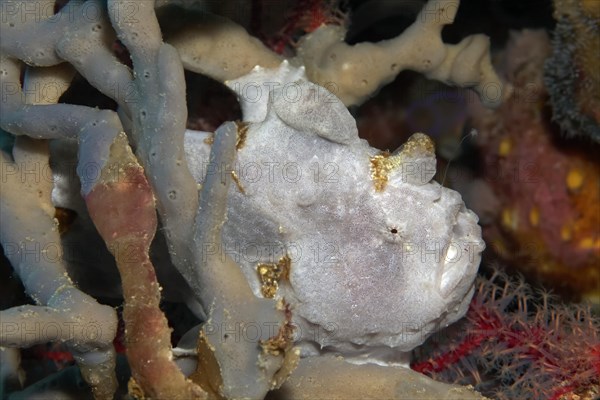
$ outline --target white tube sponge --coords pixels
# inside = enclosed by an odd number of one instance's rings
[[[154,1],[137,2],[135,18],[119,18],[119,16],[126,15],[131,5],[129,1],[110,0],[108,4],[109,15],[118,37],[129,50],[133,62],[134,74],[133,87],[137,101],[131,105],[132,127],[131,135],[134,143],[137,147],[136,154],[145,171],[157,199],[158,209],[168,242],[170,255],[175,266],[189,282],[190,274],[185,272],[193,268],[189,247],[185,243],[192,231],[192,222],[198,206],[198,190],[186,165],[183,147],[183,138],[187,116],[187,107],[185,101],[185,83],[182,65],[177,51],[171,46],[162,42],[161,32],[154,11]]]
[[[25,347],[50,341],[65,341],[78,364],[84,378],[91,386],[96,398],[111,398],[117,386],[114,370],[116,356],[112,341],[116,333],[116,313],[109,307],[101,306],[91,297],[75,288],[66,271],[66,266],[62,258],[62,246],[54,218],[54,208],[51,202],[52,176],[48,163],[47,143],[19,136],[13,153],[15,160],[13,164],[3,153],[2,164],[7,181],[3,183],[3,191],[0,197],[3,225],[0,231],[0,238],[9,259],[30,295],[40,306],[26,306],[16,307],[2,312],[3,327],[0,342],[15,346]],[[61,65],[43,68],[27,68],[22,91],[19,80],[21,62],[0,55],[0,82],[2,86],[2,105],[7,112],[0,119],[0,125],[13,133],[48,138],[57,137],[80,138],[80,162],[98,162],[103,165],[102,144],[93,150],[89,148],[111,137],[122,129],[114,112],[95,110],[87,107],[53,104],[68,87],[73,74],[72,68]],[[55,89],[52,96],[46,96],[49,85]],[[84,190],[94,182],[82,181]]]
[[[225,18],[209,14],[203,14],[201,18],[190,19],[187,24],[181,24],[182,28],[166,35],[166,41],[178,49],[183,65],[188,70],[207,75],[217,80],[223,81],[237,78],[248,73],[254,66],[275,67],[282,61],[282,57],[271,51],[256,38],[249,35],[244,28]]]
[[[353,365],[346,362],[343,358],[328,355],[320,357],[313,357],[302,359],[298,367],[281,389],[273,393],[271,400],[293,399],[298,400],[325,399],[334,400],[360,400],[399,399],[426,400],[430,399],[449,400],[473,400],[485,398],[471,388],[437,382],[421,374],[406,368],[386,367],[375,365]]]
[[[351,46],[344,42],[346,31],[340,26],[323,26],[300,40],[298,54],[310,80],[329,89],[348,106],[361,103],[384,84],[391,82],[400,71],[410,69],[424,73],[427,77],[462,87],[472,87],[477,91],[485,105],[489,107],[498,106],[504,97],[502,82],[493,70],[489,53],[489,39],[483,35],[469,36],[456,45],[449,45],[442,42],[441,33],[443,26],[453,22],[459,5],[459,0],[431,0],[422,9],[415,22],[396,38],[375,43],[361,43]]]
[[[15,307],[1,312],[0,346],[25,347],[49,341],[65,341],[76,358],[86,380],[91,386],[97,398],[111,398],[117,385],[114,373],[115,354],[112,342],[116,334],[117,320],[115,311],[109,307],[100,305],[91,297],[81,292],[71,282],[62,259],[62,248],[50,196],[52,181],[42,171],[49,171],[47,143],[26,138],[18,138],[14,152],[14,164],[4,153],[0,153],[4,180],[0,197],[0,215],[2,222],[0,229],[0,239],[7,257],[24,284],[27,292],[40,306],[25,306]]]
[[[56,52],[63,59],[73,65],[82,76],[93,86],[107,96],[113,99],[126,110],[127,115],[130,116],[131,106],[139,101],[134,92],[132,73],[128,67],[120,62],[114,54],[112,47],[116,39],[116,35],[112,27],[106,11],[106,5],[97,0],[87,1],[87,9],[95,12],[93,17],[78,13],[73,16],[76,20],[71,29],[65,32],[57,43]]]
[[[296,56],[289,61],[294,66],[305,66],[309,80],[330,90],[347,106],[360,104],[384,85],[390,82],[403,70],[409,69],[421,72],[426,76],[456,86],[473,88],[487,107],[496,107],[509,95],[511,88],[498,77],[491,64],[488,37],[480,34],[469,36],[456,45],[442,43],[441,32],[444,26],[453,23],[459,4],[459,0],[430,0],[420,12],[415,22],[396,38],[375,43],[364,42],[352,45],[345,44],[346,29],[340,26],[324,25],[299,41]],[[282,58],[267,48],[236,24],[220,17],[205,15],[199,18],[195,15],[198,20],[181,28],[167,29],[166,40],[178,49],[185,68],[223,81],[236,79],[248,73],[255,66],[270,68],[277,66]]]
[[[200,294],[202,305],[210,308],[209,319],[203,329],[205,339],[219,366],[220,384],[216,391],[228,398],[262,399],[270,389],[278,386],[288,376],[277,377],[278,371],[285,365],[284,352],[288,354],[287,362],[293,364],[293,359],[298,357],[298,353],[291,351],[291,342],[288,337],[281,337],[282,348],[271,349],[271,343],[278,337],[285,325],[285,314],[274,300],[255,297],[241,270],[229,256],[221,254],[221,230],[227,214],[227,197],[230,179],[227,171],[231,171],[236,154],[236,143],[238,139],[238,129],[235,123],[227,122],[217,130],[210,154],[209,165],[218,166],[219,172],[207,175],[203,183],[200,205],[196,219],[196,230],[193,243],[195,260],[199,261],[196,272],[196,278],[190,284],[195,293]],[[253,340],[241,339],[235,335],[229,336],[228,332],[236,332],[240,326],[259,326],[259,337]]]
[[[0,52],[6,55],[23,60],[27,64],[37,66],[51,66],[62,62],[56,51],[56,44],[63,34],[72,28],[72,15],[81,11],[83,1],[72,1],[54,16],[54,8],[55,0],[14,0],[2,2],[0,10]]]

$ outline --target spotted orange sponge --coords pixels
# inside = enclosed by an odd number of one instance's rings
[[[479,133],[477,140],[482,151],[484,164],[483,177],[492,188],[501,205],[495,224],[484,228],[484,237],[499,256],[517,266],[527,275],[543,282],[557,290],[600,303],[600,189],[600,167],[595,156],[599,150],[593,145],[582,145],[561,139],[556,133],[558,127],[551,123],[547,105],[548,95],[541,79],[542,67],[545,57],[543,53],[530,50],[547,48],[548,40],[543,33],[524,32],[509,47],[507,57],[513,64],[507,72],[516,87],[513,96],[496,111],[474,112],[474,124]],[[529,55],[516,62],[518,54]]]

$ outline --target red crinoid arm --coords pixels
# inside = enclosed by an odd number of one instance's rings
[[[416,371],[425,374],[433,372],[439,372],[444,370],[455,364],[461,359],[474,353],[476,349],[480,347],[484,341],[488,340],[493,337],[497,333],[497,329],[500,322],[498,319],[485,313],[481,314],[475,306],[475,299],[473,301],[466,317],[471,321],[475,321],[475,328],[473,332],[467,334],[463,340],[451,350],[429,360],[413,364],[411,368]]]

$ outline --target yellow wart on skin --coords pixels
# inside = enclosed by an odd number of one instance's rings
[[[291,258],[286,254],[285,256],[279,259],[278,263],[274,264],[258,264],[257,270],[261,284],[261,293],[266,298],[273,298],[275,295],[279,286],[279,281],[289,279],[289,275],[291,264]]]
[[[388,151],[382,152],[370,158],[370,164],[371,178],[374,183],[376,192],[382,192],[387,185],[390,173],[397,168],[402,165],[403,160],[409,157],[425,153],[435,154],[435,147],[431,138],[425,134],[419,133],[415,133],[409,138],[407,142],[403,145],[393,154]]]
[[[245,144],[247,136],[248,129],[249,127],[249,123],[241,121],[236,121],[235,123],[237,127],[237,133],[236,150],[240,150]]]

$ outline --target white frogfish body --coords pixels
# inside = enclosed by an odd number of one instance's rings
[[[462,317],[467,310],[473,291],[473,283],[484,247],[477,216],[466,208],[459,194],[434,182],[435,158],[433,143],[425,134],[415,134],[394,154],[379,151],[358,137],[356,123],[344,105],[329,91],[306,80],[302,68],[293,68],[285,61],[277,70],[256,69],[249,75],[228,83],[239,94],[245,122],[238,125],[237,157],[233,172],[209,163],[211,133],[186,131],[185,148],[190,171],[201,185],[207,173],[229,175],[233,181],[229,188],[227,221],[223,225],[221,252],[223,257],[230,257],[239,265],[256,295],[279,299],[291,312],[296,344],[301,346],[305,355],[333,351],[359,362],[396,363],[405,361],[403,355],[422,343],[432,333]]]

